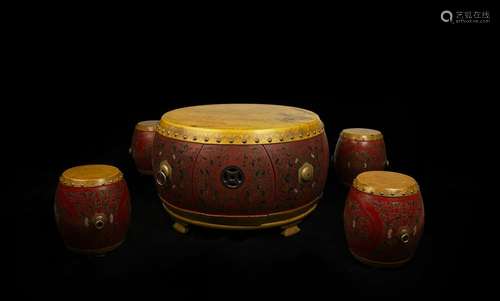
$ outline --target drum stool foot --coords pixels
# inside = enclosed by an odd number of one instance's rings
[[[187,224],[185,223],[181,223],[177,221],[173,224],[173,228],[178,232],[182,234],[186,234],[189,230],[189,228]]]
[[[280,233],[285,237],[289,237],[294,235],[300,232],[301,229],[298,226],[298,221],[297,223],[287,224],[289,225],[282,226],[283,231]]]

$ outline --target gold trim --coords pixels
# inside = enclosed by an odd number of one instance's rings
[[[262,229],[281,226],[295,222],[303,219],[314,210],[318,206],[315,204],[309,209],[305,212],[299,215],[289,219],[252,226],[248,225],[245,226],[217,224],[200,221],[190,219],[174,213],[168,209],[165,203],[162,203],[165,209],[174,219],[178,220],[195,225],[210,228],[229,230],[247,230]]]
[[[416,194],[419,192],[419,187],[417,182],[412,177],[400,173],[385,171],[368,171],[360,174],[354,179],[352,186],[359,191],[371,194],[387,197],[397,197],[408,196]]]
[[[117,168],[113,166],[109,165],[93,164],[95,165],[86,165],[78,166],[70,168],[63,172],[59,179],[61,183],[67,186],[80,187],[95,187],[109,184],[117,182],[122,180],[123,176],[122,172]]]
[[[290,142],[308,139],[323,133],[325,128],[318,115],[310,111],[298,108],[286,106],[261,104],[217,104],[182,108],[165,113],[156,128],[156,132],[168,138],[196,143],[211,144],[269,144]]]
[[[136,130],[143,131],[151,132],[155,131],[156,127],[159,122],[159,120],[148,120],[146,121],[142,121],[137,123],[135,127]]]
[[[360,128],[348,128],[341,131],[340,137],[347,139],[362,141],[366,141],[381,140],[383,139],[383,136],[381,132],[377,130],[372,129]]]
[[[371,260],[363,257],[356,254],[350,249],[349,250],[351,254],[352,254],[354,258],[362,263],[366,264],[373,267],[388,268],[396,268],[401,266],[405,264],[410,261],[413,257],[413,256],[410,257],[399,261],[389,262],[384,262]]]
[[[162,199],[163,208],[176,220],[186,223],[212,228],[236,230],[255,229],[274,227],[285,225],[301,220],[315,209],[320,196],[312,202],[295,209],[273,213],[265,215],[236,215],[232,216],[224,215],[216,215],[203,213],[179,208],[170,204]]]
[[[96,249],[80,249],[71,247],[67,245],[66,246],[67,249],[73,252],[82,254],[91,255],[97,255],[107,253],[117,248],[122,244],[123,244],[124,240],[121,241],[115,244],[104,248]]]

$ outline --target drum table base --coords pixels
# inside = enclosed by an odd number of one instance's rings
[[[317,207],[317,200],[314,201],[296,209],[265,215],[247,216],[249,215],[241,216],[213,215],[190,211],[176,207],[164,201],[162,202],[163,206],[167,212],[174,220],[173,228],[178,232],[184,234],[189,231],[189,225],[199,226],[209,228],[229,230],[256,230],[277,227],[281,227],[283,236],[288,237],[296,234],[300,232],[299,223]]]

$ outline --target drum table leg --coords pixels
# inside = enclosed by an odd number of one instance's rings
[[[300,221],[298,222],[297,222],[283,226],[282,227],[283,231],[280,233],[285,237],[289,237],[294,235],[300,232],[300,228],[297,226]]]
[[[173,228],[178,232],[182,234],[186,234],[189,230],[188,224],[177,221],[173,224]]]

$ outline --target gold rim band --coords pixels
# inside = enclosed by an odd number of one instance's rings
[[[144,131],[151,132],[155,131],[156,127],[159,122],[159,120],[148,120],[146,121],[142,121],[136,124],[135,129],[140,131]]]
[[[93,165],[86,165],[78,166],[70,168],[63,172],[59,179],[61,184],[66,186],[79,187],[94,187],[106,185],[114,183],[119,181],[123,179],[123,173],[117,168],[110,165],[106,165],[97,164]]]
[[[391,262],[384,262],[372,260],[363,257],[356,254],[350,249],[349,250],[355,259],[363,263],[374,267],[391,268],[396,268],[401,266],[405,264],[411,260],[412,256],[408,258],[402,260]]]
[[[169,215],[170,215],[175,219],[190,224],[212,228],[233,230],[258,229],[274,227],[290,224],[301,220],[311,213],[317,206],[317,202],[321,198],[319,197],[311,202],[298,208],[290,210],[263,215],[238,215],[234,216],[222,215],[216,215],[201,213],[179,208],[170,204],[162,199],[163,206]]]
[[[385,171],[369,171],[359,174],[354,180],[352,186],[359,191],[380,196],[389,197],[399,197],[415,195],[419,192],[419,187],[417,182],[411,177],[400,173]]]
[[[346,129],[342,130],[341,135],[340,133],[341,138],[354,140],[361,141],[367,141],[382,140],[383,136],[381,132],[377,130],[361,128],[348,128],[350,129]]]
[[[324,126],[317,114],[307,110],[285,106],[257,104],[226,104],[224,105],[208,105],[182,108],[165,113],[156,128],[156,132],[168,138],[196,143],[209,144],[237,144],[235,145],[286,143],[312,138],[324,132]]]

